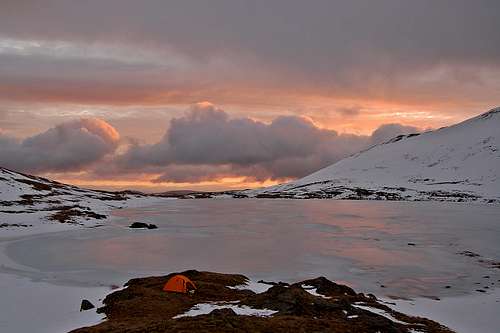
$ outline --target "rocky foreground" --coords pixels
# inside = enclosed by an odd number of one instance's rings
[[[280,283],[267,283],[271,287],[265,291],[258,293],[245,288],[250,281],[243,275],[202,272],[192,270],[180,273],[191,279],[197,285],[197,291],[192,295],[166,292],[162,291],[163,285],[176,273],[165,276],[133,279],[126,284],[127,288],[114,292],[104,299],[104,306],[96,311],[106,314],[107,320],[95,326],[76,329],[73,333],[98,332],[292,332],[368,332],[401,333],[416,332],[443,333],[452,331],[436,322],[423,318],[413,317],[394,311],[371,295],[358,293],[346,286],[337,284],[321,277],[292,284]],[[210,313],[195,315],[200,308],[214,308]]]

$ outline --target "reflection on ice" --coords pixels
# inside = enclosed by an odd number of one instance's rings
[[[16,261],[39,270],[44,274],[56,273],[58,278],[68,281],[82,277],[108,284],[117,284],[130,277],[193,269],[242,273],[256,280],[279,281],[295,281],[320,276],[347,283],[359,290],[398,297],[436,296],[459,295],[474,290],[484,274],[498,277],[500,272],[479,264],[477,260],[457,254],[463,251],[472,251],[487,257],[500,259],[500,226],[497,221],[500,214],[500,207],[491,205],[467,205],[447,203],[308,200],[220,200],[173,200],[161,206],[118,210],[113,226],[91,230],[81,230],[40,236],[11,243],[7,248],[7,254]],[[132,233],[126,226],[135,221],[157,224],[159,229]]]

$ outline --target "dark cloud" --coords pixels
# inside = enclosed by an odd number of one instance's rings
[[[362,0],[344,1],[320,0],[311,3],[300,0],[252,1],[217,0],[206,2],[194,0],[151,1],[141,2],[131,0],[87,1],[47,0],[43,6],[33,1],[10,1],[2,4],[0,15],[0,37],[42,43],[28,47],[17,45],[14,58],[0,46],[0,64],[2,79],[0,98],[42,99],[100,102],[121,99],[124,104],[172,94],[170,100],[193,101],[211,97],[205,88],[227,89],[239,82],[239,87],[256,87],[265,91],[274,88],[296,92],[307,91],[328,95],[375,96],[390,99],[404,98],[417,100],[467,97],[476,101],[497,101],[500,83],[495,78],[500,70],[500,24],[498,18],[500,3],[496,0],[432,0],[410,1],[391,0],[369,1]],[[74,42],[73,48],[43,43],[53,41]],[[126,49],[116,52],[111,47]]]
[[[206,181],[211,181],[226,177],[234,176],[235,174],[242,175],[244,174],[239,173],[230,166],[224,165],[169,165],[161,169],[163,174],[152,181],[155,183],[169,182],[186,183],[194,183]]]
[[[245,118],[230,118],[228,114],[208,103],[201,103],[194,106],[182,117],[173,119],[166,134],[160,142],[150,145],[132,145],[126,153],[117,157],[116,162],[122,172],[137,172],[148,169],[157,173],[164,173],[156,181],[191,182],[233,176],[244,176],[255,180],[296,178],[304,176],[371,145],[402,133],[415,132],[417,128],[393,124],[385,125],[376,130],[371,137],[346,134],[339,134],[333,130],[322,129],[306,118],[294,116],[278,117],[268,124]]]
[[[500,26],[497,17],[500,7],[497,0],[443,0],[438,2],[431,0],[412,1],[386,0],[371,2],[361,0],[345,1],[317,0],[313,5],[300,0],[253,1],[237,0],[216,0],[205,3],[195,0],[180,0],[166,1],[152,0],[140,3],[134,0],[80,1],[48,0],[42,6],[33,1],[20,1],[3,4],[0,16],[0,31],[5,35],[19,38],[32,39],[78,40],[87,42],[104,41],[126,42],[144,45],[169,45],[194,57],[208,57],[212,54],[243,51],[259,54],[287,61],[304,62],[312,65],[311,58],[321,61],[314,66],[322,66],[331,55],[354,59],[374,57],[372,54],[352,54],[352,50],[385,50],[384,54],[410,57],[409,61],[424,57],[440,57],[489,59],[496,62],[500,53],[498,30]]]
[[[119,143],[119,134],[112,126],[102,120],[94,118],[87,118],[63,123],[40,134],[20,140],[0,134],[0,165],[20,171],[33,172],[66,171],[72,171],[79,170],[101,160],[105,156],[115,151]]]

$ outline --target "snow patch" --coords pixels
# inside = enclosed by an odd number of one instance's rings
[[[376,308],[365,305],[356,305],[358,304],[352,306],[366,311],[368,311],[384,317],[396,323],[405,324],[403,325],[408,325],[408,323],[401,321],[392,316],[392,315],[381,309]]]
[[[235,286],[226,286],[230,289],[241,290],[250,290],[257,294],[259,294],[265,292],[272,287],[272,285],[264,283],[252,281],[251,279],[244,284]]]
[[[237,315],[252,316],[264,317],[268,317],[278,312],[278,311],[266,309],[257,309],[244,305],[238,305],[233,302],[212,302],[210,303],[201,303],[197,304],[192,308],[186,312],[182,314],[173,317],[173,319],[176,319],[184,317],[191,317],[208,314],[215,310],[226,309],[230,309],[234,311]]]
[[[302,289],[303,289],[309,293],[314,296],[321,297],[327,299],[331,299],[331,297],[323,295],[317,292],[317,288],[313,286],[303,284],[302,286],[301,284]]]

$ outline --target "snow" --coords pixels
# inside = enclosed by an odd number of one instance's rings
[[[443,298],[439,301],[426,298],[418,298],[409,301],[405,300],[386,300],[397,304],[395,305],[387,305],[395,310],[409,315],[425,317],[436,321],[459,333],[498,333],[500,322],[499,318],[500,300],[500,288],[496,288],[489,293],[473,293],[467,295]]]
[[[500,107],[477,117],[465,121],[456,125],[416,135],[398,137],[351,156],[301,179],[290,183],[257,190],[243,192],[250,196],[281,193],[298,198],[306,197],[312,193],[323,195],[327,192],[342,192],[333,196],[337,199],[348,198],[356,193],[356,189],[387,192],[390,196],[396,194],[404,200],[439,200],[458,201],[462,200],[487,202],[489,201],[500,202]],[[365,199],[383,199],[386,197],[370,193]],[[456,195],[468,195],[464,198]]]
[[[381,309],[376,308],[365,305],[352,305],[356,308],[371,312],[384,317],[396,323],[407,325],[408,323],[401,321],[392,316],[392,315]]]
[[[56,285],[44,282],[38,282],[25,278],[0,273],[0,290],[2,290],[2,297],[0,297],[0,332],[18,333],[25,332],[52,333],[65,332],[84,326],[95,325],[104,319],[104,315],[96,313],[97,307],[102,305],[100,300],[111,290],[106,287],[87,287],[65,286]],[[88,299],[96,308],[80,312],[81,299]]]
[[[229,286],[227,287],[231,289],[242,290],[250,290],[257,294],[265,292],[270,288],[272,287],[272,285],[253,281],[249,279],[245,284],[234,286]]]
[[[178,315],[172,318],[176,319],[184,317],[190,317],[202,315],[207,314],[215,310],[226,309],[231,309],[238,315],[268,317],[278,312],[278,311],[266,309],[257,309],[244,305],[238,305],[233,302],[212,302],[210,303],[200,303],[196,305],[185,313]]]
[[[320,294],[317,292],[317,288],[313,286],[302,284],[304,285],[301,285],[302,288],[309,293],[314,296],[321,297],[326,299],[330,299],[332,297],[330,297]]]
[[[75,186],[54,182],[43,178],[25,175],[0,167],[0,225],[20,224],[26,226],[0,226],[0,238],[5,238],[38,234],[49,232],[55,232],[85,227],[95,227],[107,222],[103,219],[97,219],[83,215],[72,217],[71,223],[61,223],[57,221],[50,220],[50,216],[68,206],[83,213],[95,213],[107,216],[112,210],[124,207],[139,207],[164,202],[172,199],[145,195],[126,193],[118,193],[83,189]]]

